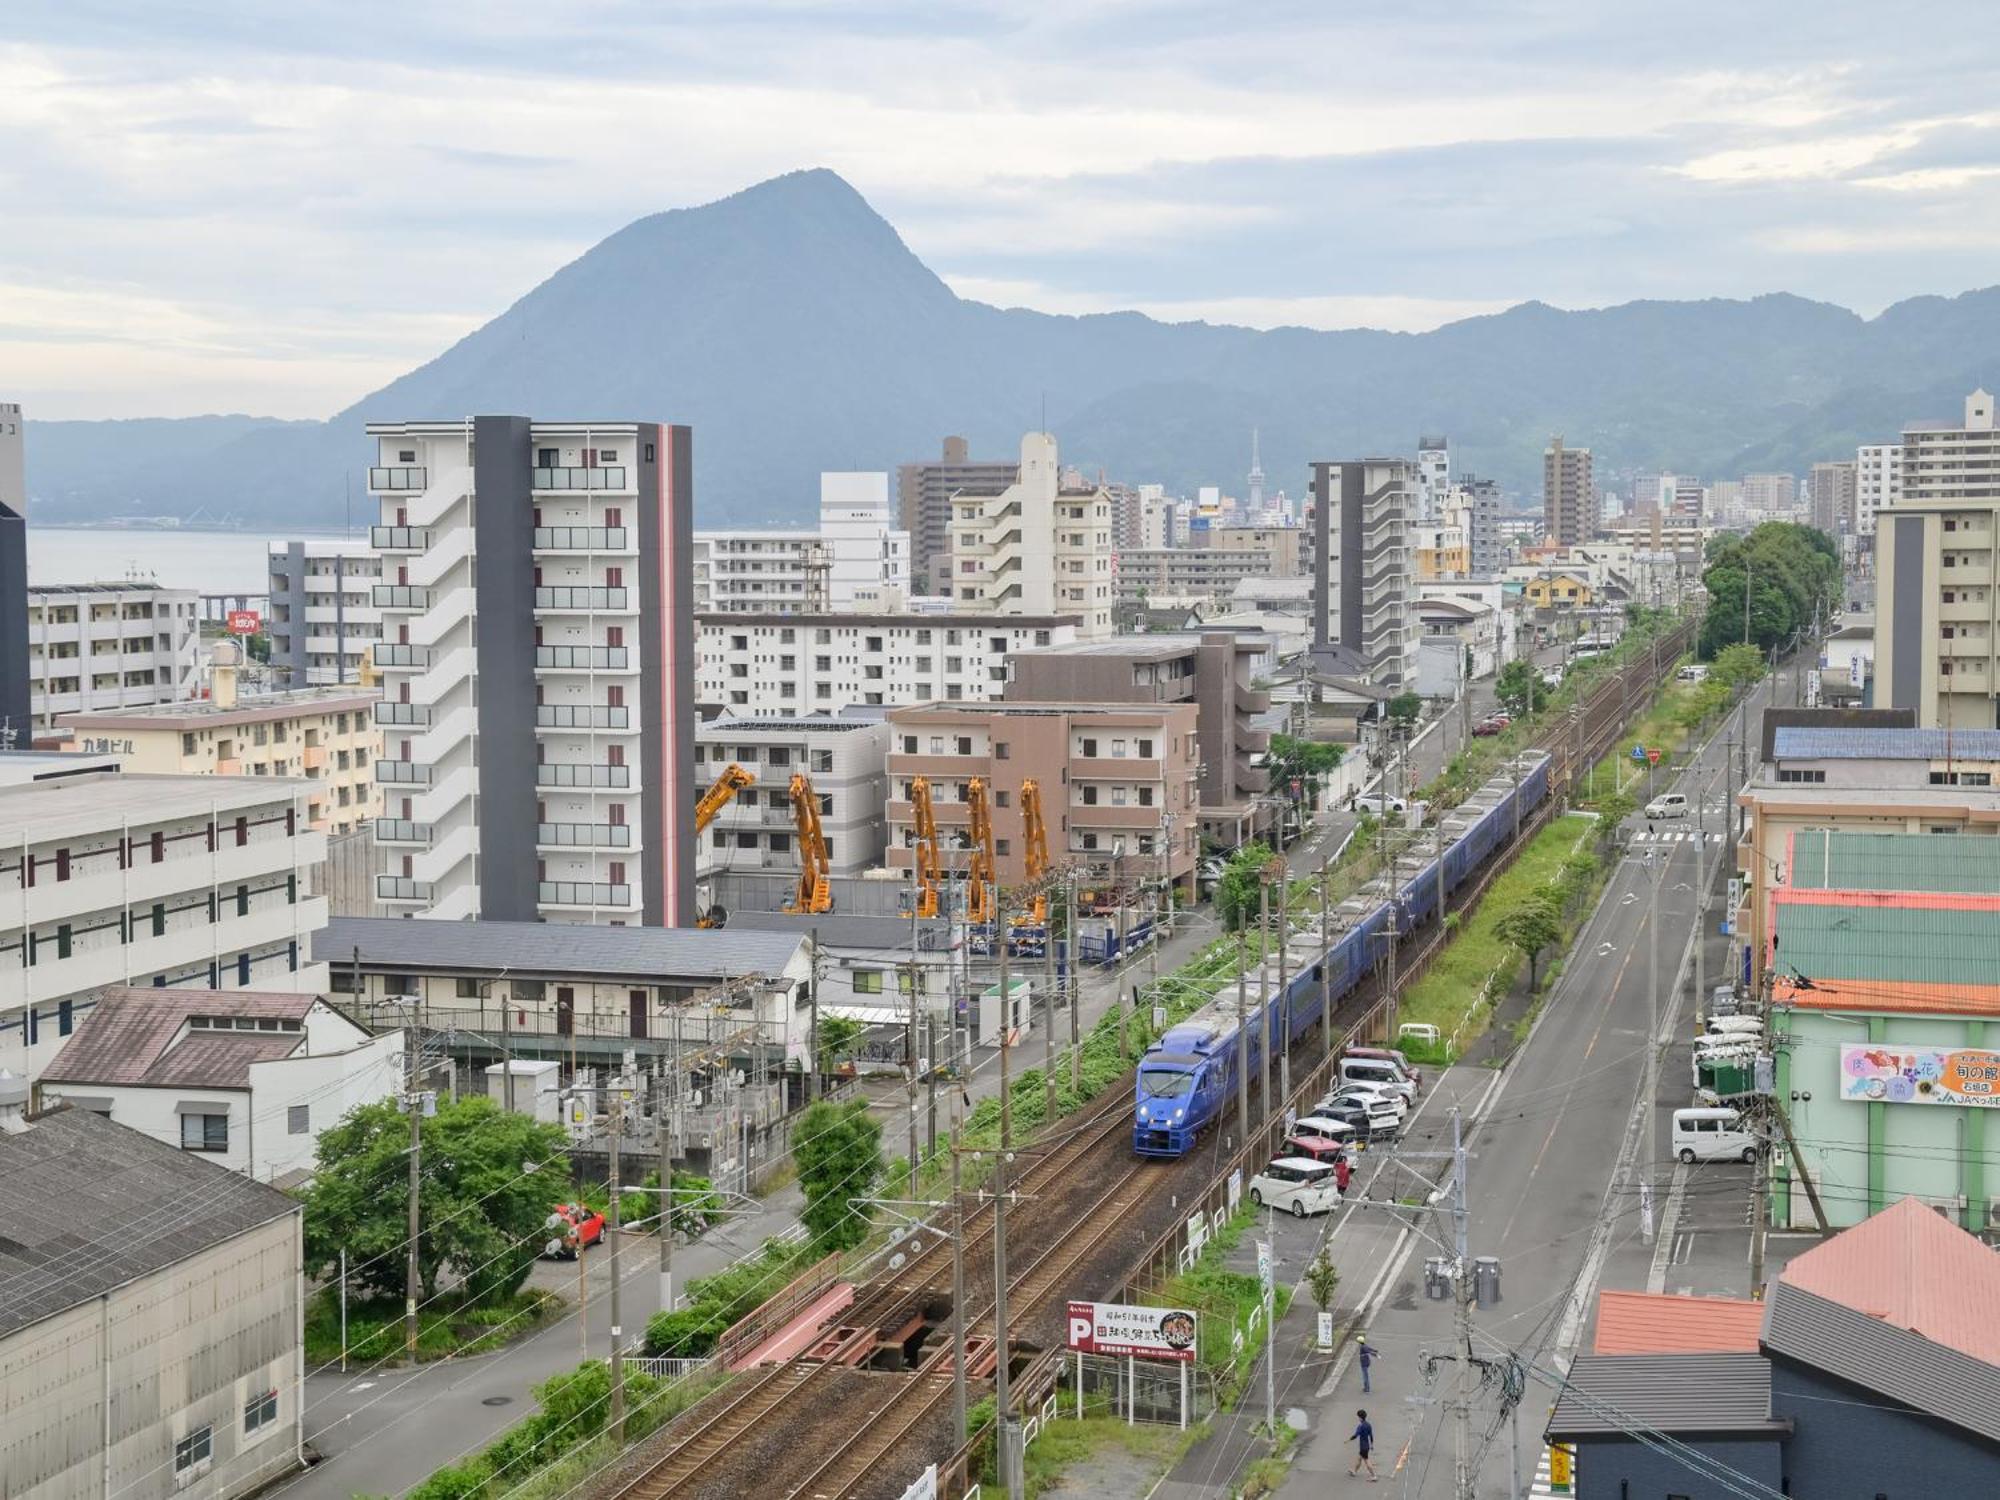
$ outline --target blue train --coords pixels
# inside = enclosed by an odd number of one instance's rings
[[[1385,954],[1393,909],[1395,932],[1408,935],[1436,917],[1439,897],[1438,858],[1427,854],[1406,856],[1338,909],[1340,932],[1330,949],[1320,950],[1313,934],[1310,954],[1297,957],[1288,980],[1289,1010],[1278,990],[1276,956],[1266,961],[1267,974],[1250,976],[1247,1034],[1239,1036],[1233,984],[1154,1043],[1142,1058],[1137,1072],[1134,1147],[1143,1156],[1177,1157],[1191,1149],[1200,1131],[1234,1103],[1238,1066],[1247,1066],[1256,1078],[1268,1048],[1277,1048],[1287,1014],[1291,1041],[1319,1023],[1322,969],[1328,970],[1326,994],[1336,1008]],[[1512,771],[1491,781],[1444,819],[1448,842],[1442,854],[1444,894],[1456,892],[1514,832],[1517,796],[1523,819],[1549,797],[1550,761],[1546,754],[1523,755],[1518,792]],[[1290,941],[1294,956],[1309,939],[1295,930]],[[1260,1015],[1256,1013],[1259,993],[1269,996]]]

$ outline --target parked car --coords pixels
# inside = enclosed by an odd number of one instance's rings
[[[1366,1046],[1347,1046],[1343,1055],[1348,1058],[1367,1059],[1391,1063],[1398,1068],[1411,1084],[1413,1093],[1421,1091],[1422,1081],[1420,1070],[1410,1062],[1405,1053],[1397,1048]],[[1436,1028],[1431,1026],[1430,1031],[1435,1034]]]
[[[1755,1162],[1759,1143],[1757,1137],[1745,1128],[1737,1111],[1729,1108],[1692,1108],[1675,1110],[1672,1120],[1671,1147],[1682,1163],[1740,1160],[1747,1163]]]
[[[1676,675],[1678,680],[1693,683],[1699,683],[1705,680],[1709,674],[1709,669],[1706,665],[1696,664],[1690,664],[1679,669]]]
[[[1287,1211],[1299,1217],[1331,1211],[1339,1205],[1340,1197],[1335,1168],[1308,1157],[1286,1156],[1274,1160],[1250,1179],[1249,1196],[1254,1204]]]
[[[1384,793],[1372,793],[1359,796],[1355,799],[1354,806],[1357,811],[1366,811],[1378,817],[1385,817],[1391,814],[1401,815],[1409,811],[1406,798]]]
[[[1404,1099],[1413,1101],[1417,1090],[1416,1082],[1402,1066],[1386,1057],[1369,1057],[1348,1052],[1339,1062],[1336,1075],[1341,1084],[1361,1083],[1378,1087],[1383,1091],[1401,1095]]]
[[[1472,727],[1472,734],[1476,737],[1490,737],[1500,735],[1509,728],[1512,722],[1510,717],[1503,713],[1495,713],[1482,718]]]
[[[1380,1119],[1384,1122],[1379,1136],[1375,1128],[1375,1119],[1366,1102],[1358,1098],[1323,1099],[1314,1109],[1314,1116],[1328,1118],[1351,1126],[1361,1141],[1392,1137],[1395,1132],[1396,1120],[1393,1110],[1383,1112]]]
[[[604,1216],[584,1205],[564,1203],[556,1206],[548,1221],[549,1238],[542,1252],[545,1258],[574,1259],[584,1249],[602,1241],[606,1225]]]
[[[1655,797],[1645,806],[1644,815],[1648,820],[1683,818],[1689,816],[1689,803],[1685,794],[1667,793]]]
[[[1391,1109],[1399,1122],[1407,1115],[1411,1097],[1400,1090],[1369,1081],[1347,1081],[1336,1086],[1321,1103],[1330,1103],[1345,1099],[1358,1099],[1371,1108],[1378,1103]],[[1320,1114],[1326,1111],[1316,1107],[1313,1113]]]
[[[1323,1137],[1294,1135],[1288,1137],[1281,1148],[1288,1156],[1311,1160],[1333,1168],[1336,1174],[1336,1184],[1344,1195],[1351,1173],[1351,1160],[1349,1152],[1344,1145]]]
[[[1352,1123],[1330,1116],[1314,1113],[1297,1120],[1290,1131],[1291,1138],[1305,1140],[1322,1140],[1337,1148],[1344,1148],[1353,1144],[1357,1138],[1357,1129]]]

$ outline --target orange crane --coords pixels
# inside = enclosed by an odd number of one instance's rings
[[[697,835],[706,830],[723,808],[738,794],[755,783],[755,776],[741,765],[731,763],[698,801],[696,811]],[[698,926],[705,928],[719,928],[725,925],[728,914],[722,908],[711,904],[698,918]]]
[[[994,843],[988,806],[986,781],[974,776],[968,780],[966,797],[970,816],[966,838],[969,854],[967,873],[967,921],[971,926],[980,927],[992,923],[996,915],[997,891],[995,884]]]
[[[914,827],[913,863],[917,881],[916,916],[927,919],[937,917],[942,873],[930,786],[927,778],[919,776],[910,780],[909,791]]]
[[[1029,777],[1023,781],[1020,794],[1024,831],[1024,866],[1026,880],[1030,883],[1040,882],[1051,869],[1038,780]],[[1029,928],[1045,931],[1048,919],[1048,900],[1045,892],[1037,889],[1028,910],[1015,916],[1012,923],[1016,929]]]
[[[797,833],[801,866],[796,900],[784,908],[789,913],[822,914],[831,911],[830,861],[821,827],[819,802],[806,775],[795,772],[790,779],[789,790]]]

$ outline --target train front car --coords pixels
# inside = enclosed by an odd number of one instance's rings
[[[1211,1091],[1204,1087],[1208,1059],[1189,1054],[1167,1053],[1155,1050],[1144,1055],[1137,1072],[1134,1150],[1142,1156],[1179,1157],[1193,1145],[1197,1133],[1205,1122],[1201,1104]]]

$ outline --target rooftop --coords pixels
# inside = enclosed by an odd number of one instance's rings
[[[89,1112],[69,1107],[46,1112],[18,1134],[0,1130],[0,1337],[300,1210],[281,1192]]]
[[[1779,725],[1774,732],[1774,759],[1945,760],[2000,761],[2000,729],[1975,729],[1814,727]]]
[[[1790,1423],[1771,1417],[1771,1369],[1768,1361],[1755,1352],[1614,1355],[1592,1354],[1577,1356],[1545,1430],[1551,1438],[1619,1434],[1636,1424],[1670,1434],[1713,1433],[1766,1433],[1776,1437],[1790,1430]]]
[[[13,844],[25,837],[32,845],[52,837],[73,835],[91,830],[138,826],[286,802],[305,793],[311,783],[294,778],[117,773],[49,779],[0,788],[0,835]]]
[[[1258,630],[1153,630],[1143,634],[1115,636],[1107,639],[1067,642],[1023,651],[1023,655],[1098,656],[1144,660],[1166,660],[1185,655],[1211,642],[1213,636],[1218,645],[1232,638],[1237,651],[1253,651],[1268,648],[1273,638]]]
[[[1027,615],[987,613],[974,610],[931,613],[904,612],[863,614],[855,613],[700,612],[695,617],[698,625],[719,628],[742,626],[885,628],[894,627],[988,629],[1002,631],[1049,628],[1080,623],[1080,614]]]
[[[1897,980],[1925,984],[1989,985],[1995,981],[1995,956],[2000,953],[2000,897],[1930,893],[1812,891],[1781,889],[1773,893],[1775,964],[1780,972],[1820,980]]]
[[[724,732],[734,733],[783,732],[789,733],[864,730],[881,723],[883,718],[839,717],[828,715],[808,715],[791,717],[725,716],[697,726],[697,737],[710,736]]]
[[[1888,833],[1838,830],[1802,829],[1792,833],[1786,880],[1793,889],[2000,893],[2000,839],[1967,838],[1956,834]]]
[[[1602,1355],[1717,1353],[1756,1353],[1764,1306],[1759,1302],[1745,1299],[1607,1290],[1599,1293],[1593,1352]]]
[[[931,700],[892,707],[890,715],[891,724],[903,722],[908,716],[920,714],[942,714],[953,717],[976,719],[997,714],[1011,717],[1069,715],[1101,715],[1107,717],[1147,719],[1192,710],[1195,705],[1190,702],[1128,703],[1094,703],[1022,702],[999,700],[980,702]]]
[[[169,588],[156,582],[133,580],[108,580],[73,584],[29,584],[29,596],[83,595],[113,593],[185,595],[189,600],[197,596],[195,590]]]
[[[1773,1004],[1807,1010],[1935,1015],[1974,1015],[2000,1018],[2000,983],[1981,985],[1917,983],[1894,980],[1813,980],[1808,989],[1786,975],[1778,975],[1774,985]]]
[[[250,1064],[290,1056],[303,1042],[302,1022],[318,999],[311,994],[114,987],[101,992],[100,1000],[42,1075],[44,1083],[132,1085],[150,1087],[248,1088]],[[251,1029],[204,1030],[182,1038],[183,1029],[198,1018],[251,1023]]]
[[[160,704],[62,714],[60,722],[65,728],[179,729],[189,726],[265,722],[311,713],[356,711],[366,714],[381,695],[378,690],[339,685],[241,696],[232,707],[221,707],[211,699],[196,699]]]
[[[732,926],[719,929],[646,927],[499,921],[445,922],[383,918],[336,917],[312,936],[314,961],[350,961],[357,949],[364,964],[398,970],[489,974],[504,969],[522,977],[590,974],[644,979],[655,983],[688,980],[720,981],[756,972],[777,977],[799,953],[804,939],[794,934],[755,931]]]

